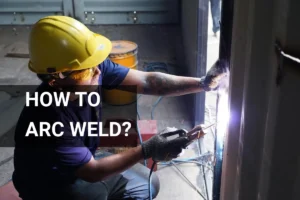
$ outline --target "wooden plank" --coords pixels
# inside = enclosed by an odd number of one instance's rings
[[[14,43],[10,45],[7,49],[8,49],[8,51],[6,55],[6,57],[10,57],[25,58],[29,58],[29,55],[28,44],[24,43],[19,42],[21,43]]]

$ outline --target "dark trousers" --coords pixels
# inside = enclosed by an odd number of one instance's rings
[[[150,170],[141,164],[136,164],[131,168],[124,172],[115,176],[109,178],[105,180],[94,183],[90,183],[83,180],[79,179],[73,184],[65,188],[59,195],[55,194],[44,195],[37,197],[37,199],[50,200],[60,199],[69,200],[119,200],[123,199],[134,200],[144,200],[149,199],[149,174]],[[157,196],[160,186],[158,177],[153,172],[152,177],[152,195],[153,199]],[[104,152],[106,153],[97,154],[94,159],[100,159],[111,154]],[[23,200],[37,200],[34,198],[24,198],[23,196]]]
[[[221,5],[220,0],[210,0],[211,11],[213,26],[213,32],[215,33],[219,31],[220,29],[221,10]]]

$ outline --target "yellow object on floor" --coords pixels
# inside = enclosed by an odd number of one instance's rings
[[[138,50],[138,46],[136,43],[129,41],[125,41],[122,40],[118,41],[112,41],[112,50],[109,56],[110,60],[125,67],[127,67],[131,69],[137,69],[138,62],[137,55]],[[103,96],[104,102],[109,104],[112,105],[123,105],[130,104],[136,101],[137,99],[137,94],[129,92],[118,90],[117,89],[109,90],[103,89]],[[130,87],[135,87],[133,86],[127,86]]]

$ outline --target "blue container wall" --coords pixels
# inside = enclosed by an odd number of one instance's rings
[[[0,0],[0,25],[30,25],[35,23],[40,18],[49,15],[64,15],[76,18],[86,24],[154,24],[166,24],[179,23],[179,0],[124,0],[120,1],[116,0],[45,0],[41,1],[33,0]]]

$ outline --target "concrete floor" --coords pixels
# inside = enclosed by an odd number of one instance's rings
[[[179,27],[175,26],[136,26],[132,27],[126,26],[98,26],[91,29],[106,36],[113,40],[120,40],[124,39],[133,41],[139,44],[139,63],[138,67],[141,71],[147,62],[165,62],[170,63],[169,69],[172,74],[178,74],[180,70],[175,64],[179,63],[178,57],[181,47],[176,41],[181,37],[178,33]],[[0,67],[2,71],[0,75],[0,85],[12,85],[31,84],[35,85],[40,82],[34,75],[27,70],[27,58],[4,58],[5,52],[11,48],[11,44],[15,42],[26,42],[29,33],[30,27],[15,27],[9,26],[0,28]],[[189,184],[177,170],[174,166],[163,166],[159,165],[157,173],[161,182],[161,191],[156,199],[160,200],[171,199],[175,200],[190,199],[203,199]],[[164,97],[155,109],[154,118],[158,123],[158,129],[161,130],[167,126],[188,129],[192,128],[188,113],[186,113],[186,104],[184,97]],[[13,134],[14,126],[16,122],[24,101],[23,97],[15,98],[13,103],[8,94],[0,92],[0,126],[1,124],[0,136],[9,133],[9,135]],[[200,192],[206,197],[205,180],[208,186],[208,199],[212,198],[212,171],[205,167],[204,169],[194,164],[182,164],[177,166],[189,179],[192,183],[198,187]],[[10,180],[13,169],[13,148],[8,148],[1,147],[0,152],[0,186]],[[208,52],[207,63],[208,69],[214,63],[218,55],[219,39],[212,36],[211,27],[211,20],[209,17],[208,44]],[[138,102],[141,119],[151,119],[151,112],[152,106],[158,97],[148,96],[142,96]],[[214,122],[215,118],[215,113],[216,93],[212,92],[206,94],[206,101],[205,124],[208,125]],[[213,129],[209,129],[206,136],[200,141],[201,149],[201,153],[214,152],[214,138]],[[186,150],[182,156],[187,158],[199,155],[198,144],[195,142]]]

